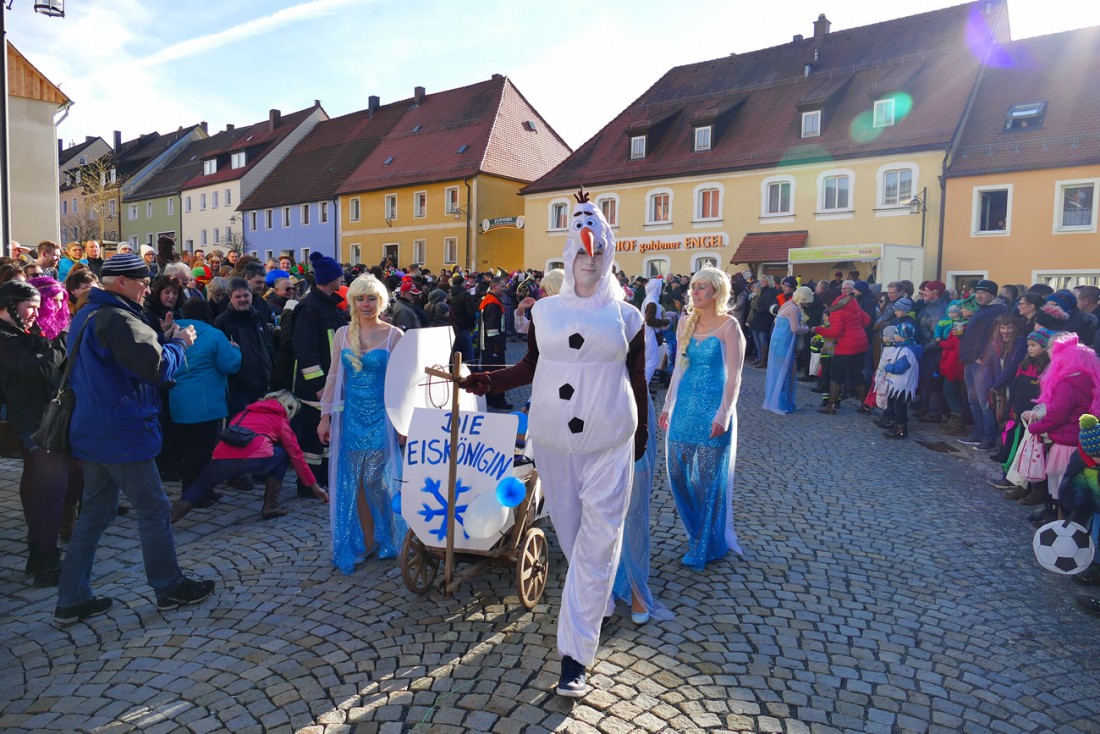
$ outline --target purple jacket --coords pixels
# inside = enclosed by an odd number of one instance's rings
[[[1081,415],[1089,411],[1092,400],[1092,380],[1087,374],[1077,373],[1069,376],[1059,385],[1052,399],[1046,404],[1046,414],[1042,419],[1032,421],[1028,426],[1028,432],[1035,434],[1046,433],[1054,443],[1065,446],[1077,446],[1079,441],[1079,420]]]

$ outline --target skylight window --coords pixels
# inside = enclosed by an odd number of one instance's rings
[[[422,129],[422,125],[418,124],[413,127],[411,132],[417,132],[421,130]]]
[[[457,153],[457,154],[461,154],[466,152],[469,146],[467,144],[463,144],[458,148]]]
[[[390,165],[394,160],[394,156],[390,156],[385,159],[385,160],[383,165],[386,166]]]
[[[1033,129],[1041,126],[1043,122],[1047,105],[1046,101],[1011,105],[1006,115],[1004,131]]]

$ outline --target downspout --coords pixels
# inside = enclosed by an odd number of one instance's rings
[[[0,4],[0,53],[4,54],[0,62],[0,252],[14,257],[11,245],[10,201],[9,148],[8,128],[9,114],[7,47],[5,19],[8,7]]]
[[[470,270],[471,252],[471,240],[470,231],[472,212],[472,190],[468,176],[464,181],[467,191],[466,226],[465,269],[468,274]]]

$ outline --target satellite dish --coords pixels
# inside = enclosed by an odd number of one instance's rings
[[[414,409],[418,407],[450,410],[452,397],[452,383],[427,375],[423,369],[430,366],[449,372],[453,353],[453,332],[449,326],[414,329],[406,332],[391,351],[386,372],[384,396],[387,413],[396,430],[403,435],[408,435]],[[485,412],[485,400],[460,389],[459,410]],[[462,376],[470,374],[469,366],[462,364]]]

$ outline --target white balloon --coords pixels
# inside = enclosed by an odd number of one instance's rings
[[[463,526],[467,534],[472,538],[483,539],[492,537],[504,528],[509,516],[509,509],[502,506],[496,497],[495,491],[486,491],[470,503],[463,516]]]

